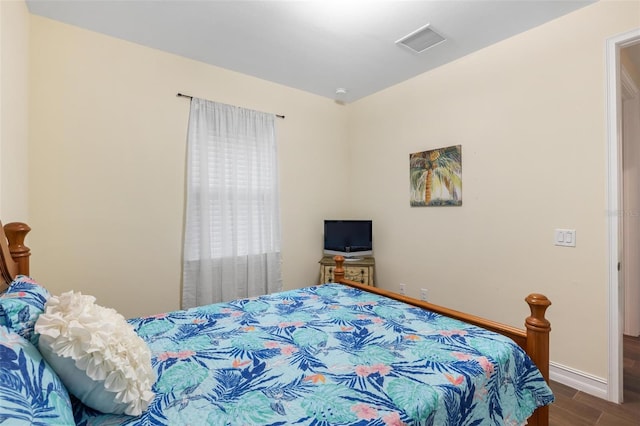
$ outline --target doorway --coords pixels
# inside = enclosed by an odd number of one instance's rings
[[[640,188],[640,171],[637,180],[627,177],[625,189],[625,173],[630,167],[625,168],[623,152],[630,156],[638,155],[638,161],[635,165],[640,166],[640,147],[633,145],[631,139],[638,136],[629,136],[629,130],[623,127],[633,121],[628,116],[625,121],[623,103],[633,95],[633,88],[628,85],[630,75],[624,75],[621,58],[622,53],[635,55],[640,52],[635,46],[640,43],[640,29],[608,39],[606,49],[607,81],[607,135],[608,157],[608,232],[609,257],[608,261],[609,281],[609,341],[608,400],[618,403],[623,402],[623,333],[626,325],[632,326],[633,317],[637,312],[632,313],[631,319],[627,319],[625,313],[625,290],[633,295],[637,288],[637,282],[640,278],[640,267],[633,261],[624,262],[626,256],[634,256],[634,249],[640,255],[640,227],[634,223],[640,218],[625,214],[634,210],[640,215],[640,199],[629,195]],[[627,141],[623,140],[624,130],[627,130]],[[630,113],[629,105],[625,104],[627,114]],[[636,241],[629,237],[635,235]]]
[[[622,152],[621,164],[622,170],[622,192],[621,238],[623,256],[621,269],[623,285],[624,311],[623,334],[632,337],[638,337],[640,333],[640,91],[640,42],[620,50],[619,76],[620,86],[620,133]]]

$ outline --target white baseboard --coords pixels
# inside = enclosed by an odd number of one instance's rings
[[[550,362],[550,370],[549,368],[550,379],[557,382],[602,399],[607,400],[608,390],[607,380],[554,362]]]

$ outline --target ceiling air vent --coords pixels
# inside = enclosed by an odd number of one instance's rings
[[[429,23],[396,41],[396,44],[406,47],[417,53],[421,53],[427,49],[436,45],[446,40],[444,37],[429,28],[430,24]]]

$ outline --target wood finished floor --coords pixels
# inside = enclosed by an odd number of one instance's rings
[[[620,405],[611,403],[576,390],[567,386],[552,381],[551,386],[557,401],[550,406],[550,426],[585,426],[590,425],[613,426],[640,426],[640,338],[624,337],[624,403]]]

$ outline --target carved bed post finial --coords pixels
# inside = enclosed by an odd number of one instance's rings
[[[345,275],[345,271],[343,266],[344,262],[344,257],[340,255],[335,255],[334,259],[336,266],[334,270],[334,282],[338,283],[342,281],[343,280]]]
[[[31,229],[27,224],[19,222],[13,222],[5,225],[4,229],[9,245],[9,249],[11,256],[18,266],[18,274],[29,275],[29,257],[31,253],[30,248],[23,244],[26,236]]]

